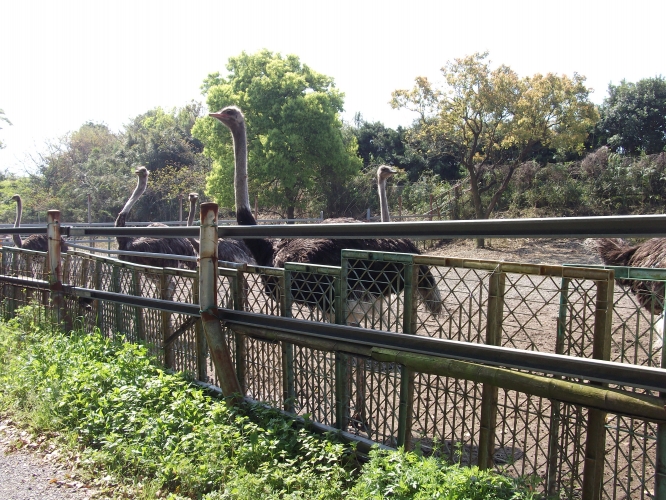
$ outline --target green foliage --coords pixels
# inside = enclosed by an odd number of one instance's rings
[[[64,336],[40,315],[41,308],[25,307],[9,322],[0,322],[0,412],[11,414],[13,419],[26,422],[35,432],[56,431],[66,442],[75,443],[78,464],[96,475],[109,473],[135,487],[132,497],[151,498],[264,499],[421,498],[467,498],[512,499],[531,498],[516,492],[516,484],[511,480],[478,470],[449,467],[435,459],[424,459],[400,452],[373,452],[371,460],[359,475],[349,447],[336,441],[334,436],[323,437],[308,432],[296,421],[262,405],[231,408],[222,400],[212,397],[179,374],[170,374],[157,366],[143,346],[114,342],[99,335],[76,332]]]
[[[406,171],[411,182],[415,182],[426,171],[432,171],[443,179],[451,180],[459,178],[460,172],[457,160],[442,142],[425,142],[433,137],[421,135],[413,131],[421,126],[418,122],[414,124],[413,129],[399,128],[395,130],[386,127],[380,122],[371,123],[363,121],[358,113],[355,127],[350,127],[358,142],[358,154],[364,162],[364,168],[373,165],[387,164]]]
[[[252,54],[243,53],[230,59],[227,65],[228,77],[210,74],[202,86],[210,110],[218,110],[229,105],[238,105],[246,117],[248,146],[248,172],[251,197],[258,196],[260,205],[277,207],[290,218],[296,210],[319,210],[336,211],[335,200],[344,181],[360,170],[361,163],[356,154],[356,142],[344,140],[338,115],[342,111],[343,95],[335,88],[333,79],[314,71],[292,54],[285,57],[265,50]],[[208,177],[207,192],[223,206],[234,206],[233,181],[234,163],[231,136],[224,126],[211,118],[197,120],[193,133],[206,144],[206,151],[215,161],[212,174]]]
[[[43,222],[47,210],[55,208],[60,209],[63,221],[72,222],[87,222],[88,206],[88,194],[91,202],[91,217],[94,222],[112,221],[124,204],[132,185],[132,170],[116,156],[121,144],[119,136],[111,132],[105,124],[86,123],[78,130],[62,138],[59,143],[50,144],[48,153],[38,161],[36,174],[30,178],[31,189],[27,192],[18,192],[23,196],[25,222],[37,222],[37,217],[30,217],[31,213],[38,212]]]
[[[195,498],[214,490],[233,492],[261,482],[263,491],[277,496],[298,493],[309,498],[340,498],[339,494],[325,496],[317,491],[340,492],[350,477],[344,466],[346,449],[343,445],[311,434],[276,412],[259,405],[233,410],[222,401],[214,399],[180,375],[168,374],[156,366],[143,347],[127,343],[115,343],[96,334],[72,333],[69,337],[44,327],[34,315],[35,309],[26,308],[7,324],[0,325],[0,409],[28,418],[37,430],[72,431],[81,450],[81,464],[93,471],[101,467],[119,477],[140,477],[153,488]]]
[[[666,151],[666,79],[660,75],[659,77],[643,79],[636,83],[631,83],[624,80],[617,86],[610,84],[608,90],[609,96],[605,99],[600,109],[600,119],[596,127],[597,139],[598,144],[607,144],[614,152],[622,152],[634,155],[642,153],[651,154]]]
[[[372,450],[370,462],[364,465],[361,476],[351,491],[351,498],[362,500],[373,500],[390,499],[403,500],[412,499],[417,500],[424,499],[470,500],[529,499],[538,497],[528,492],[521,492],[522,488],[514,480],[486,471],[482,471],[475,467],[470,468],[447,464],[434,457],[425,458],[413,453]]]
[[[146,191],[134,208],[132,216],[133,220],[154,221],[179,220],[180,212],[180,194],[186,201],[188,192],[201,193],[211,166],[210,161],[203,153],[203,144],[191,135],[196,119],[202,115],[202,107],[200,103],[193,102],[183,107],[166,111],[158,107],[136,117],[126,127],[123,137],[124,141],[119,156],[129,165],[144,165],[151,173]]]
[[[602,147],[586,156],[582,161],[563,163],[553,163],[541,166],[533,162],[524,163],[517,171],[508,193],[509,206],[500,208],[507,209],[510,216],[557,216],[661,213],[666,202],[666,153],[636,157],[627,157],[611,152],[609,148]]]
[[[509,186],[511,178],[517,167],[537,153],[542,154],[545,147],[557,151],[582,151],[589,132],[597,119],[596,110],[588,98],[589,89],[584,86],[585,78],[575,74],[573,78],[551,74],[520,78],[506,65],[491,69],[486,53],[477,53],[448,63],[441,69],[446,83],[443,88],[437,88],[424,77],[417,78],[413,90],[396,90],[393,94],[392,107],[411,109],[419,114],[420,127],[413,129],[414,137],[426,144],[441,144],[467,170],[476,218],[488,218]]]

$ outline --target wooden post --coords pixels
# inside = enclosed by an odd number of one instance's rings
[[[91,224],[91,196],[90,192],[87,196],[87,220],[88,224]],[[92,248],[95,248],[95,243],[96,237],[92,235],[91,239],[91,243],[90,243]]]
[[[433,205],[433,196],[434,195],[430,194],[429,199],[429,208],[430,206],[429,213],[429,220],[432,221]]]
[[[559,462],[560,458],[558,450],[558,445],[559,441],[562,409],[562,403],[554,399],[550,399],[551,407],[548,453],[547,462],[546,493],[551,496],[555,496],[557,489],[557,477],[559,470]],[[564,349],[569,298],[569,287],[571,280],[570,278],[562,278],[560,288],[560,305],[557,323],[557,334],[555,350],[555,354],[564,354]]]
[[[399,198],[399,207],[398,216],[400,221],[402,221],[402,195],[400,195]]]
[[[402,446],[408,451],[411,447],[411,435],[413,420],[413,408],[415,375],[413,370],[401,364],[400,367],[400,388],[397,445]],[[416,334],[417,304],[416,295],[418,288],[418,272],[420,266],[414,265],[413,262],[404,266],[404,284],[403,288],[404,298],[403,332],[410,334]]]
[[[208,359],[207,355],[208,349],[204,332],[200,318],[195,325],[195,338],[196,346],[197,368],[197,380],[204,382],[209,383],[207,363]],[[192,298],[193,303],[199,303],[199,281],[198,274],[193,283]]]
[[[52,304],[55,315],[55,321],[60,325],[65,319],[65,308],[62,284],[62,274],[60,244],[60,212],[57,210],[49,210],[47,213],[47,225],[48,247],[47,257],[49,269],[48,278]]]
[[[164,353],[164,365],[168,368],[175,369],[175,342],[172,342],[166,345],[166,340],[170,338],[173,333],[173,327],[171,321],[172,317],[171,313],[164,311],[160,311],[162,327],[162,342]],[[162,270],[160,277],[160,298],[163,300],[173,301],[174,290],[173,289],[174,285],[170,275],[168,275]]]
[[[178,196],[179,200],[179,221],[182,222],[183,220],[183,195],[181,192]]]
[[[259,197],[255,196],[255,218],[257,222],[259,220],[258,207],[258,198]]]
[[[492,468],[493,464],[492,455],[495,443],[498,396],[498,387],[490,384],[484,384],[482,390],[478,466],[481,470]],[[501,339],[505,283],[505,275],[500,268],[491,274],[489,282],[489,291],[487,319],[486,341],[487,345],[501,345]]]
[[[286,342],[281,342],[283,390],[283,406],[284,410],[291,413],[295,413],[295,387],[294,364],[294,348],[293,344]],[[289,269],[284,271],[284,300],[285,306],[281,312],[283,317],[292,318],[292,295],[291,291],[292,273]]]
[[[585,461],[583,473],[582,500],[600,500],[602,492],[606,433],[605,421],[607,412],[591,408],[588,412],[587,437],[585,445]],[[613,307],[614,273],[612,273],[609,281],[597,281],[597,292],[593,349],[593,359],[609,360],[610,356],[610,337]],[[609,385],[594,382],[590,382],[591,386],[607,387]]]
[[[217,227],[218,213],[218,204],[208,202],[201,204],[199,278],[201,318],[212,358],[220,383],[220,387],[224,395],[231,398],[233,404],[239,404],[242,400],[241,387],[236,375],[229,349],[225,341],[224,334],[217,316],[218,247],[217,243],[218,237]]]
[[[104,317],[104,302],[99,300],[94,300],[94,308],[96,320],[96,325],[100,330],[105,337],[109,333],[106,331],[106,327]],[[94,290],[102,290],[102,261],[96,259],[95,266],[95,270],[93,286]]]
[[[661,499],[666,498],[666,424],[661,423],[657,425],[657,432],[656,439],[657,443],[656,448],[655,487],[653,498]],[[663,352],[663,348],[662,346],[661,365],[660,363],[661,368],[666,368],[666,357]],[[659,395],[662,398],[666,398],[666,392],[660,392]]]
[[[136,340],[142,343],[146,341],[145,328],[143,313],[143,307],[134,307]],[[137,269],[132,269],[132,291],[134,296],[142,296],[141,281],[141,275]]]

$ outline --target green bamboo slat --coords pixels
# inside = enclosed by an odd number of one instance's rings
[[[587,432],[585,450],[585,461],[583,473],[582,500],[597,500],[601,498],[605,457],[606,425],[606,411],[595,408],[590,408],[588,415]],[[614,274],[611,270],[611,276],[609,280],[600,280],[596,282],[597,294],[595,314],[595,322],[593,346],[593,359],[610,360],[610,348],[613,304]],[[591,386],[606,387],[607,384],[590,383]]]
[[[498,387],[484,382],[482,391],[479,444],[478,465],[481,470],[493,467],[492,455],[495,446],[497,413],[498,409]],[[501,339],[503,319],[504,293],[506,276],[503,267],[499,267],[489,276],[489,289],[486,332],[486,344],[491,345],[501,345]]]

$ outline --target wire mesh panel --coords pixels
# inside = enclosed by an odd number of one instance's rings
[[[256,266],[248,266],[244,276],[247,293],[247,302],[244,309],[251,312],[270,315],[281,315],[282,306],[284,298],[284,270],[275,268]]]
[[[514,476],[528,476],[538,490],[557,498],[578,498],[583,488],[586,447],[592,410],[460,378],[431,375],[407,370],[404,366],[345,352],[335,352],[321,343],[311,347],[264,340],[226,330],[226,337],[245,395],[389,446],[412,445],[428,453],[437,453],[462,464],[481,464],[488,451],[492,468]],[[341,269],[287,264],[284,270],[271,268],[221,269],[218,284],[218,306],[266,314],[289,316],[303,320],[357,325],[389,331],[584,357],[599,357],[598,343],[606,305],[601,285],[612,286],[612,273],[607,270],[532,265],[393,254],[344,251]],[[199,322],[185,315],[110,302],[93,301],[85,327],[97,326],[107,335],[147,343],[159,358],[176,369],[193,373],[202,381],[218,380],[209,359],[201,351],[203,333]],[[72,252],[63,256],[63,281],[69,285],[184,303],[198,303],[197,272],[155,268]],[[653,498],[657,425],[611,413],[606,417],[605,464],[602,498]],[[610,360],[649,366],[661,366],[661,346],[656,341],[656,325],[663,306],[657,293],[648,307],[639,307],[628,284],[615,288]],[[4,275],[43,277],[44,256],[2,249]],[[6,315],[42,292],[4,283],[2,287],[2,308]],[[65,297],[68,311],[78,307],[74,297]],[[664,270],[656,270],[653,279],[665,278]],[[621,279],[648,279],[645,274]]]
[[[347,391],[349,395],[348,406],[345,410],[345,414],[349,416],[347,426],[344,430],[382,444],[393,447],[398,447],[398,437],[401,377],[401,371],[399,365],[370,360],[355,356],[348,356],[349,366],[347,370],[348,377],[346,382],[348,386]]]
[[[335,406],[336,398],[335,389],[336,385],[335,374],[335,353],[298,346],[294,346],[293,362],[294,378],[294,399],[293,410],[300,415],[309,415],[310,419],[333,427],[337,425]]]
[[[452,462],[468,465],[477,464],[480,431],[481,385],[471,381],[427,374],[417,373],[415,377],[412,432],[412,443],[426,453],[434,453],[444,456]]]
[[[30,279],[47,280],[48,276],[44,272],[47,253],[11,247],[2,247],[2,271],[5,275]],[[2,285],[2,301],[3,317],[11,317],[15,312],[17,308],[36,303],[46,307],[49,302],[49,291],[26,285],[20,286]]]

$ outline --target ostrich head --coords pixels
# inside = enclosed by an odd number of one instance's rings
[[[382,165],[378,167],[377,174],[377,181],[382,182],[395,175],[398,171],[387,165]]]
[[[220,121],[233,132],[235,132],[245,127],[245,120],[243,114],[239,108],[235,106],[229,106],[224,108],[216,113],[210,113],[209,116],[213,117]]]
[[[15,203],[20,203],[21,201],[21,196],[18,194],[16,194],[11,197],[11,200],[17,202]]]

